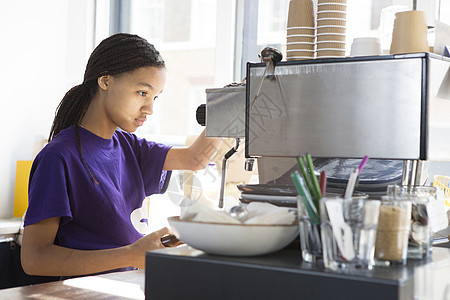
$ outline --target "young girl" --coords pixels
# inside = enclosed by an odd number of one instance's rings
[[[49,143],[35,158],[30,176],[29,189],[29,205],[25,218],[25,226],[22,245],[22,265],[26,273],[33,275],[60,276],[76,276],[130,267],[144,268],[146,251],[163,247],[161,237],[170,231],[165,228],[144,236],[138,229],[145,220],[136,217],[145,197],[157,193],[163,193],[170,178],[170,170],[197,170],[205,167],[220,144],[222,140],[204,137],[204,131],[191,146],[186,148],[175,148],[138,138],[133,133],[153,112],[153,103],[163,90],[166,78],[165,64],[157,50],[143,38],[128,34],[116,34],[102,41],[91,54],[85,72],[83,83],[69,90],[59,105],[50,134]]]

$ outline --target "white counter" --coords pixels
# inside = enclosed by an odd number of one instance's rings
[[[20,231],[22,220],[19,218],[14,218],[10,219],[0,219],[0,242],[10,238],[14,238],[14,236],[20,233]]]

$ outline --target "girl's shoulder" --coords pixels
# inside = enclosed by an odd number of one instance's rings
[[[42,149],[41,153],[52,153],[54,154],[59,153],[72,152],[73,149],[77,150],[77,140],[74,128],[72,126],[63,130],[59,133]]]
[[[116,130],[116,131],[113,138],[116,138],[123,147],[125,144],[134,149],[142,148],[146,149],[153,148],[157,148],[166,149],[166,152],[167,151],[172,147],[158,142],[152,141],[142,137],[138,137],[137,135],[133,133],[129,133],[121,130]]]
[[[115,139],[123,146],[128,146],[133,148],[140,147],[141,147],[142,143],[148,143],[150,142],[136,135],[137,134],[127,132],[119,129],[117,130],[116,130],[114,134],[113,139]]]

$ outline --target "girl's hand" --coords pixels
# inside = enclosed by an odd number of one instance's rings
[[[132,266],[141,269],[145,269],[145,258],[146,252],[157,249],[164,248],[164,246],[161,241],[161,238],[165,235],[171,233],[167,227],[158,230],[141,238],[134,243],[130,245],[131,251],[131,258]]]

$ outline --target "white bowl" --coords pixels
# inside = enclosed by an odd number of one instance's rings
[[[208,223],[180,220],[178,217],[169,217],[168,221],[178,238],[185,243],[195,248],[210,254],[226,255],[231,256],[253,256],[271,253],[279,250],[285,247],[293,241],[298,234],[298,224],[286,225],[257,225],[235,224]]]

